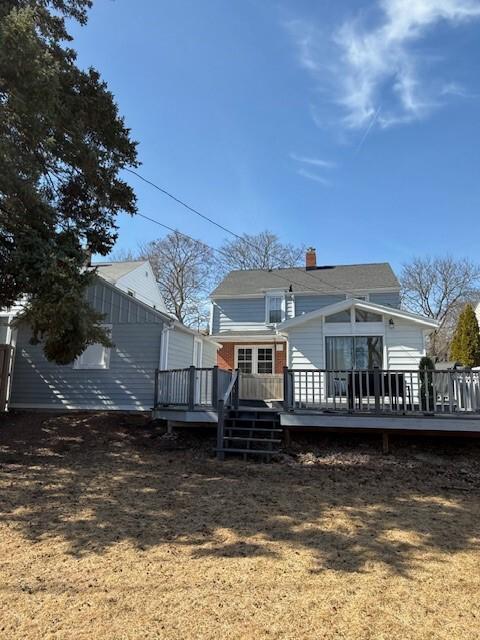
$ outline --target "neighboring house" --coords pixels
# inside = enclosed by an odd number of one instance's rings
[[[95,283],[88,289],[87,298],[94,308],[105,315],[105,325],[110,329],[114,347],[108,349],[99,344],[89,346],[82,355],[69,365],[61,366],[47,361],[43,354],[41,345],[30,345],[30,329],[21,323],[17,329],[13,323],[17,309],[0,314],[0,341],[15,346],[9,408],[130,410],[149,410],[153,407],[155,369],[183,369],[193,365],[200,367],[211,367],[215,364],[218,345],[212,339],[186,327],[168,314],[149,263],[143,261],[111,263],[96,265],[98,275]]]
[[[223,346],[218,353],[218,365],[223,368],[238,368],[246,374],[280,374],[284,366],[294,369],[360,369],[378,367],[391,370],[417,370],[420,359],[425,353],[425,337],[437,326],[436,322],[400,309],[400,285],[388,263],[333,266],[317,266],[315,249],[308,249],[305,267],[270,270],[231,271],[211,294],[212,305],[210,335]]]

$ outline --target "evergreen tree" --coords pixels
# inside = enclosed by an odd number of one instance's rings
[[[102,318],[85,302],[85,292],[94,275],[85,268],[86,253],[108,254],[116,239],[116,216],[119,212],[136,213],[136,203],[133,191],[119,176],[120,169],[136,165],[136,143],[132,142],[112,96],[96,69],[80,70],[76,64],[76,52],[67,45],[71,38],[66,29],[65,20],[74,19],[84,25],[91,0],[1,0],[0,5],[0,308],[10,306],[22,297],[27,301],[22,318],[32,326],[33,342],[42,340],[47,358],[61,364],[69,363],[93,342],[110,343],[101,325]]]
[[[472,304],[467,304],[460,315],[451,345],[451,358],[467,367],[472,367],[480,365],[480,333],[479,326]]]

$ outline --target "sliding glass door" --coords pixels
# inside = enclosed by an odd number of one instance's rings
[[[376,367],[382,368],[383,362],[383,338],[380,336],[336,336],[332,337],[326,337],[326,369],[331,370],[372,369]]]

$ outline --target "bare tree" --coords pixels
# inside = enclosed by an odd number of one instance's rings
[[[429,257],[425,258],[416,257],[409,263],[404,265],[400,279],[402,288],[402,300],[405,307],[412,311],[434,319],[439,322],[439,329],[433,332],[430,337],[430,354],[441,359],[447,359],[452,335],[459,315],[465,303],[478,301],[480,294],[480,266],[467,259],[460,259],[456,260],[450,256],[433,258]]]
[[[256,235],[243,234],[241,238],[225,241],[221,247],[222,257],[220,261],[220,267],[223,273],[231,270],[268,269],[297,266],[303,261],[305,250],[303,246],[297,247],[288,243],[282,243],[276,234],[267,230]]]
[[[213,261],[213,252],[208,246],[199,241],[194,240],[176,231],[161,239],[149,242],[141,245],[138,258],[150,261],[168,310],[182,323],[199,328],[206,326],[208,317],[207,298],[212,285]]]

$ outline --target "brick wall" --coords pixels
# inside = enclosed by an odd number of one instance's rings
[[[217,353],[217,363],[220,368],[227,369],[233,369],[235,366],[235,348],[236,344],[228,342],[229,343],[223,343],[222,347]],[[280,343],[284,346],[283,351],[277,351],[274,343],[267,344],[260,342],[252,342],[248,345],[255,345],[268,347],[272,347],[274,351],[275,373],[279,374],[283,373],[283,368],[286,364],[286,355],[287,343]],[[236,343],[241,347],[243,343]]]

